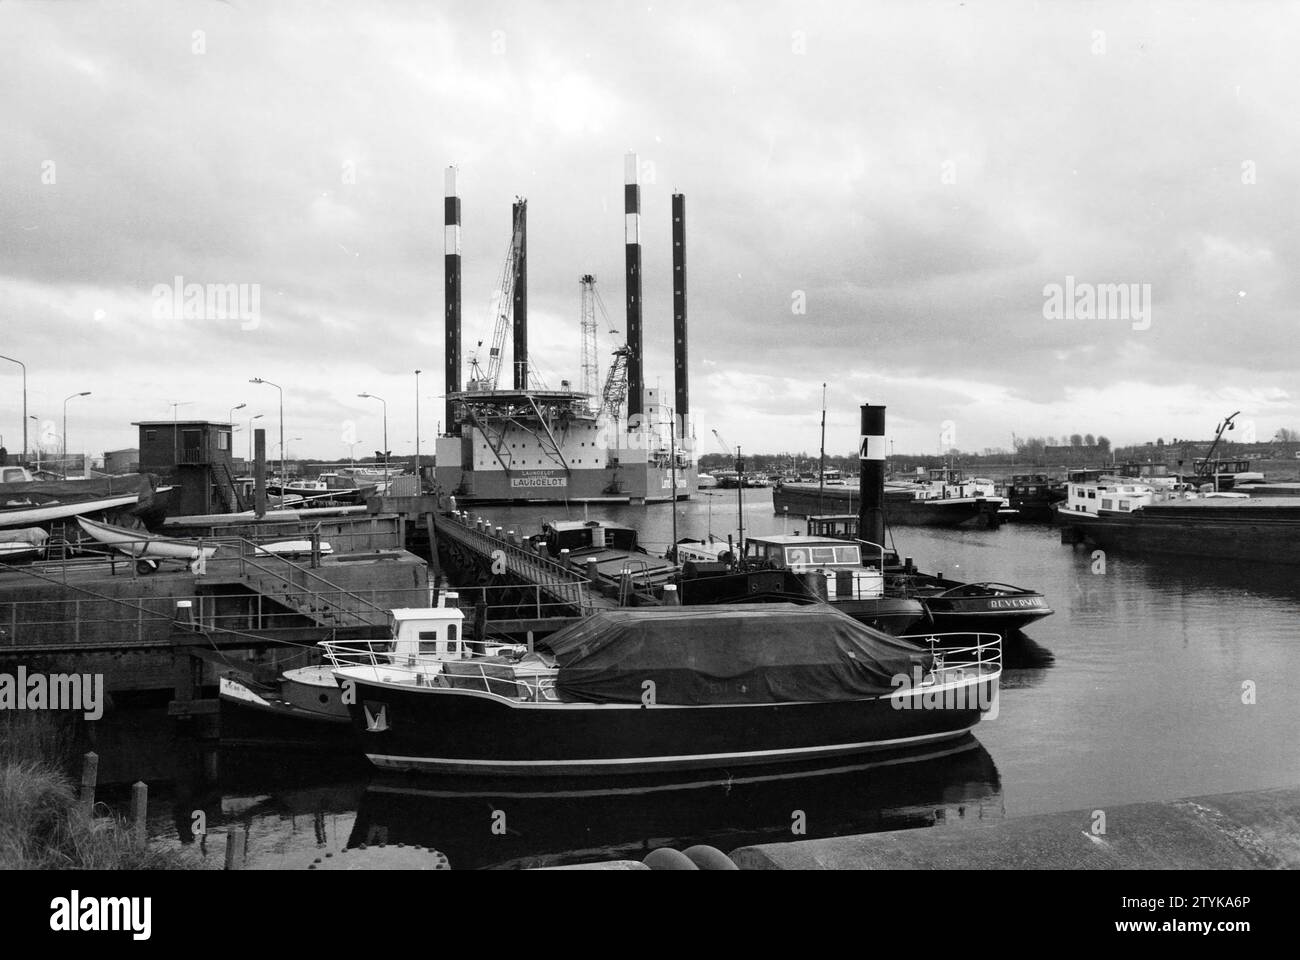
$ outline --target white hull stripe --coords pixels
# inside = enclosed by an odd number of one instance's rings
[[[460,766],[552,769],[576,766],[609,767],[632,765],[658,765],[725,761],[743,759],[772,759],[901,746],[948,739],[968,733],[973,728],[969,726],[951,731],[894,739],[809,747],[787,748],[771,750],[655,757],[637,757],[602,759],[524,760],[487,760],[454,758],[404,757],[368,753],[366,757],[379,766],[417,765],[428,766]]]

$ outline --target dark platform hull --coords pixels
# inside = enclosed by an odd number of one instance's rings
[[[997,681],[994,676],[962,687],[964,699],[949,708],[923,708],[920,692],[907,696],[912,709],[899,709],[889,697],[831,702],[692,706],[513,702],[470,690],[401,687],[357,679],[353,719],[367,757],[380,768],[444,773],[542,776],[563,775],[598,775],[731,767],[814,760],[938,742],[963,735],[977,722],[984,708],[995,703]]]
[[[1129,513],[1094,516],[1059,510],[1056,518],[1067,538],[1092,546],[1124,553],[1210,558],[1219,561],[1236,561],[1291,565],[1300,565],[1300,512],[1264,509],[1252,504],[1247,515],[1241,507],[1205,508],[1153,507]]]
[[[1000,521],[998,513],[1001,501],[978,498],[958,498],[946,500],[916,500],[908,493],[886,490],[884,504],[885,521],[888,525],[943,527],[980,526],[996,526]],[[857,489],[845,486],[828,487],[821,491],[811,485],[786,485],[773,488],[773,505],[776,513],[803,516],[857,513],[860,502]]]

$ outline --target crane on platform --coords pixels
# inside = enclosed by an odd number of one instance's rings
[[[524,220],[523,216],[516,218],[512,236],[500,277],[492,295],[492,312],[494,316],[494,331],[486,371],[480,366],[477,355],[471,359],[470,390],[496,390],[501,367],[506,337],[512,320],[516,265],[523,242]],[[521,208],[526,206],[526,199],[517,198]],[[479,340],[477,346],[480,350],[484,341]]]
[[[630,348],[623,344],[613,352],[613,362],[608,372],[602,392],[601,409],[610,419],[619,420],[622,405],[626,398],[628,387],[628,361],[631,354]]]

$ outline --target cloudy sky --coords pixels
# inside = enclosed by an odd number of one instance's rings
[[[358,392],[386,397],[392,450],[413,451],[417,368],[425,450],[442,415],[442,169],[458,163],[463,204],[465,354],[490,333],[489,301],[508,242],[512,198],[529,199],[530,345],[549,384],[579,376],[579,275],[594,272],[614,329],[623,331],[622,154],[637,150],[643,173],[646,383],[671,389],[670,194],[687,194],[693,420],[705,452],[713,429],[751,450],[816,450],[822,382],[828,383],[828,449],[854,449],[859,402],[885,403],[897,450],[937,450],[945,420],[960,449],[1008,446],[1012,436],[1101,432],[1116,442],[1210,435],[1218,418],[1240,408],[1262,438],[1300,423],[1297,211],[1300,207],[1300,6],[1284,3],[560,3],[0,2],[0,30],[0,353],[27,362],[32,433],[57,434],[68,394],[70,449],[95,452],[136,445],[131,420],[185,417],[224,420],[239,402],[275,430],[277,391],[247,382],[259,376],[283,385],[290,454],[337,458],[380,446],[381,406]],[[259,285],[257,322],[175,315],[156,306],[156,286],[186,283]],[[1150,316],[1045,317],[1045,287],[1132,284]],[[10,451],[21,447],[20,369],[0,361],[0,433]],[[618,337],[601,324],[602,371]]]

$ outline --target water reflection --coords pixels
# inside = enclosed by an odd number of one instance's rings
[[[675,781],[470,781],[463,778],[376,777],[361,800],[349,845],[405,843],[431,847],[447,855],[453,868],[519,868],[612,859],[640,859],[651,849],[665,844],[681,848],[704,842],[728,851],[749,844],[927,826],[940,822],[1002,817],[1000,777],[989,753],[971,736],[942,748],[790,770],[740,771],[718,777]]]

